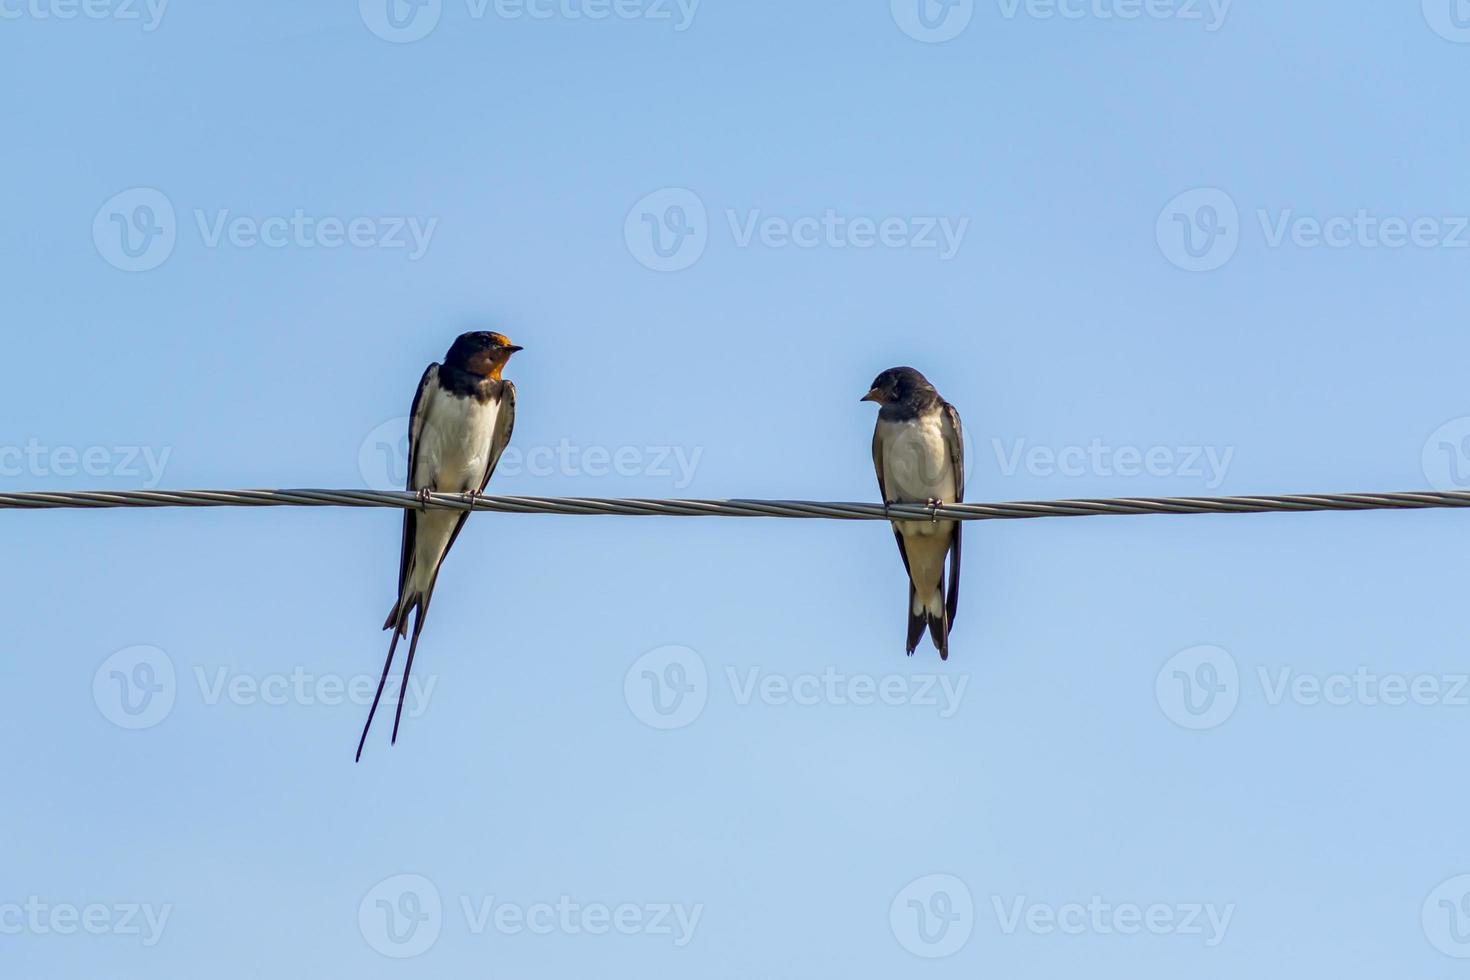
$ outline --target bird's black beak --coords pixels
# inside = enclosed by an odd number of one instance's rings
[[[870,390],[867,394],[860,399],[860,402],[870,402],[881,403],[881,396],[877,389],[875,388]]]
[[[524,350],[524,347],[516,345],[510,345],[504,349],[509,353],[514,353],[519,352]]]

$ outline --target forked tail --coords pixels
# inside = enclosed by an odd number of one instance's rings
[[[400,690],[391,743],[396,744],[403,706],[408,694],[411,669],[428,606],[428,594],[415,592],[407,594],[396,603],[383,628],[392,631],[390,646],[370,710],[362,732],[356,752],[355,761],[360,761],[366,739],[385,687],[399,640],[408,634],[408,618],[410,612],[414,612],[413,632]]]
[[[950,628],[950,618],[946,602],[944,582],[942,578],[940,584],[928,601],[921,601],[911,582],[909,593],[909,611],[907,641],[907,653],[912,656],[927,627],[932,641],[939,652],[942,660],[948,660],[948,636]]]

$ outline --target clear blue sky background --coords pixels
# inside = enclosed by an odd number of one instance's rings
[[[884,367],[915,364],[961,409],[971,435],[970,499],[1414,489],[1436,480],[1441,426],[1470,415],[1470,248],[1405,246],[1273,244],[1260,218],[1434,217],[1447,238],[1470,206],[1465,174],[1470,47],[1411,3],[1236,2],[1219,28],[1183,17],[1047,17],[989,0],[944,44],[910,37],[885,0],[705,0],[683,32],[673,19],[509,18],[444,0],[435,29],[411,44],[382,39],[352,3],[169,4],[154,31],[135,20],[37,18],[52,0],[6,0],[0,28],[5,355],[0,489],[136,488],[153,482],[125,447],[168,453],[162,487],[366,486],[363,443],[406,411],[420,373],[463,328],[498,328],[526,347],[508,372],[520,388],[516,447],[637,448],[639,474],[587,476],[584,465],[507,469],[491,486],[506,494],[874,499],[866,384]],[[210,695],[216,678],[376,678],[396,568],[400,518],[386,510],[7,512],[0,582],[5,611],[0,903],[170,911],[161,936],[63,934],[0,912],[0,972],[17,978],[347,976],[880,977],[1460,976],[1470,944],[1433,892],[1470,868],[1464,822],[1465,626],[1467,516],[1452,512],[973,524],[952,661],[903,656],[904,573],[882,524],[476,517],[448,563],[414,672],[437,686],[390,751],[386,715],[353,766],[363,706]],[[437,220],[428,249],[211,246],[195,214],[261,219],[298,210],[313,218]],[[483,931],[463,912],[494,902],[703,906],[693,937]],[[822,215],[969,220],[960,250],[742,244],[730,223]],[[1058,911],[1096,897],[1109,904],[1234,907],[1224,936],[1005,928],[1014,902]],[[932,705],[740,700],[748,672],[795,682],[827,670],[915,691],[923,674],[968,685],[952,718]],[[667,188],[689,189],[704,207],[705,252],[678,272],[648,269],[639,200]],[[640,656],[669,644],[706,668],[703,713],[675,731],[645,725]],[[106,201],[135,187],[159,190],[175,213],[173,250],[150,271],[123,272]],[[140,645],[174,669],[173,704],[151,728],[120,728],[109,657]],[[1282,672],[1322,680],[1359,670],[1442,683],[1438,703],[1395,705],[1356,692],[1339,706],[1270,690]],[[443,905],[421,956],[385,957],[379,897],[405,874],[425,877]],[[1235,711],[1208,730],[1183,728],[1171,657],[1206,644]],[[1009,461],[1016,447],[1056,452],[1093,445],[1169,452],[1154,474]],[[1208,273],[1182,270],[1174,215],[1229,227]],[[914,894],[929,912],[956,909],[943,959],[907,924]],[[1223,191],[1239,214],[1200,211],[1166,206],[1199,187]],[[1179,447],[1234,453],[1216,487]],[[646,446],[702,454],[687,487]],[[65,474],[89,448],[98,473]]]

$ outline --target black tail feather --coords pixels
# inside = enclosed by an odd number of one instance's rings
[[[924,632],[926,621],[926,615],[922,612],[915,614],[913,610],[916,592],[912,584],[910,584],[908,609],[909,613],[906,647],[908,656],[913,656],[916,649]]]
[[[916,591],[910,583],[908,628],[906,649],[909,656],[913,655],[927,627],[932,642],[939,652],[942,660],[948,660],[948,639],[952,622],[951,608],[955,597],[947,593],[940,617],[934,617],[926,608],[917,613],[913,612]],[[941,578],[940,589],[942,594],[946,594],[946,583]]]
[[[412,608],[414,602],[409,602],[407,608],[404,608],[404,600],[400,599],[391,610],[382,628],[386,630],[395,629],[399,636],[407,636],[408,611]]]
[[[948,636],[949,628],[947,611],[943,620],[929,617],[928,624],[931,639],[938,650],[942,661],[948,661]]]
[[[948,638],[951,626],[951,601],[958,598],[952,588],[948,588],[949,584],[941,575],[940,588],[943,599],[940,618],[930,617],[929,624],[931,638],[939,652],[942,661],[947,661],[949,653],[948,646]]]
[[[402,625],[391,621],[384,629],[393,629],[392,639],[384,666],[371,708],[362,732],[354,761],[359,762],[363,751],[364,744],[380,701],[402,632],[397,626]],[[393,613],[398,614],[398,609],[396,605]],[[400,615],[400,620],[407,618]]]
[[[415,656],[418,642],[422,631],[427,608],[427,601],[420,601],[417,608],[411,642],[400,689],[400,695],[395,713],[394,726],[390,743],[395,745],[401,721],[401,717],[404,704],[408,698],[410,690],[409,686],[411,671]]]
[[[963,522],[955,522],[954,538],[950,551],[950,561],[946,597],[946,617],[947,621],[946,636],[953,625],[957,615],[961,559],[961,545],[963,530]]]

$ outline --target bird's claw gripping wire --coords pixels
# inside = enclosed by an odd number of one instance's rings
[[[938,509],[944,506],[944,501],[936,498],[930,498],[927,502],[927,506],[929,507],[931,524],[937,524],[938,518]]]
[[[423,488],[417,491],[417,498],[422,509],[427,509],[428,505],[432,502],[433,492],[431,488]]]

